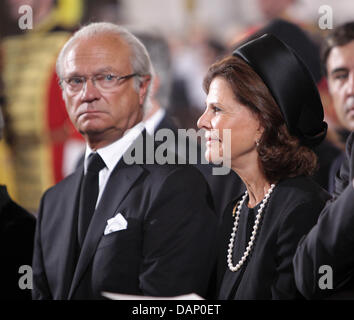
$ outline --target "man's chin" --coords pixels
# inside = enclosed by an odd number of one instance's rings
[[[102,134],[104,132],[103,128],[102,128],[98,126],[89,125],[87,126],[81,126],[78,131],[84,136],[94,136]]]

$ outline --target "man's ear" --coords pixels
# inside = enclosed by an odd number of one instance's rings
[[[144,102],[146,98],[148,91],[149,85],[151,80],[151,76],[145,76],[142,78],[144,78],[142,82],[141,80],[139,91],[139,103],[142,105]]]

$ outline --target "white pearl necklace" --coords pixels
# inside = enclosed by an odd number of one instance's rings
[[[228,252],[227,259],[229,269],[233,272],[235,272],[239,270],[246,260],[254,244],[254,242],[257,232],[263,210],[276,184],[272,184],[269,189],[267,193],[263,199],[259,209],[256,218],[253,228],[252,234],[248,243],[248,245],[242,257],[238,263],[234,267],[232,261],[232,255],[237,228],[238,226],[239,218],[242,206],[248,194],[247,189],[238,205],[236,204],[233,210],[233,215],[235,215],[235,210],[237,205],[237,208],[234,225],[231,235]]]

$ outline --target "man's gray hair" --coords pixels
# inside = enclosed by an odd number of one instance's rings
[[[139,74],[140,76],[134,78],[134,87],[136,91],[138,91],[143,80],[143,76],[149,75],[151,79],[148,90],[147,96],[144,103],[144,107],[145,113],[150,106],[150,99],[149,94],[154,72],[149,55],[145,47],[139,39],[123,27],[112,23],[102,22],[98,22],[89,24],[83,27],[75,33],[73,35],[66,43],[61,50],[58,56],[56,64],[56,71],[58,76],[62,81],[63,73],[63,62],[68,50],[79,39],[91,38],[101,34],[108,34],[119,37],[126,41],[127,45],[130,47],[132,55],[130,59],[133,72]]]

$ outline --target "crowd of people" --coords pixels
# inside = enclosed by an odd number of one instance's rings
[[[60,33],[60,50],[56,56],[55,75],[59,80],[58,89],[49,88],[61,102],[50,103],[53,97],[38,112],[51,108],[67,109],[57,125],[69,137],[85,145],[85,150],[78,149],[71,175],[59,177],[57,183],[44,192],[34,215],[19,206],[9,197],[5,185],[0,188],[0,232],[2,247],[1,277],[6,285],[2,290],[3,299],[103,299],[102,292],[168,297],[196,293],[206,299],[236,300],[295,299],[350,299],[354,297],[353,261],[354,167],[353,132],[354,126],[354,21],[337,26],[321,42],[321,52],[306,32],[292,22],[276,19],[231,46],[230,50],[210,40],[207,64],[203,78],[203,88],[206,94],[205,110],[190,109],[187,81],[173,77],[172,59],[168,41],[159,34],[106,22],[91,23],[70,34]],[[323,81],[327,83],[337,119],[336,127],[328,126],[322,97]],[[33,290],[19,289],[19,267],[29,264],[33,270]],[[180,129],[199,128],[203,133],[202,142],[180,133]],[[333,274],[327,287],[319,286],[323,266],[328,266]],[[34,145],[40,149],[38,131],[30,127]],[[4,110],[8,112],[15,103],[12,97]],[[183,136],[188,152],[184,152],[179,141]],[[64,156],[62,147],[51,155]],[[220,174],[214,173],[221,168],[229,169]],[[138,159],[141,153],[143,159],[131,162],[126,159]],[[8,70],[6,79],[12,78]],[[10,40],[8,47],[15,48]]]

